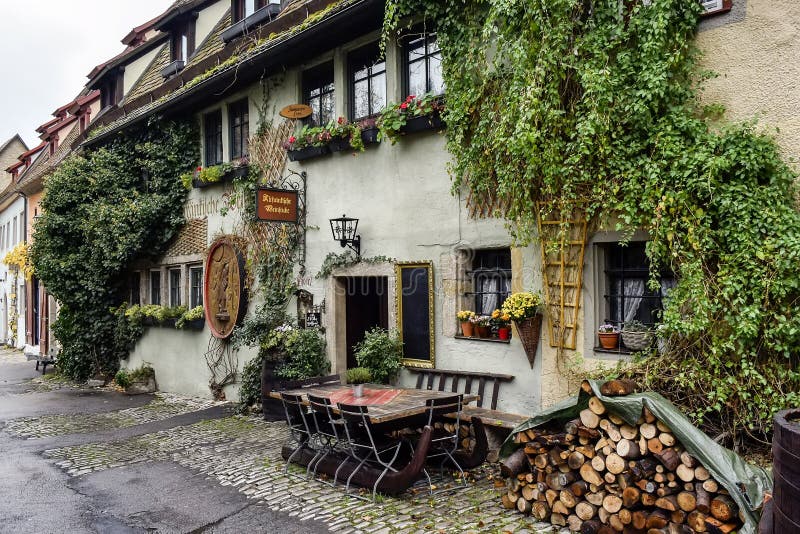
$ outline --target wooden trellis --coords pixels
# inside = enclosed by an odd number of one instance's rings
[[[588,225],[585,210],[580,207],[565,208],[556,202],[538,202],[537,221],[541,241],[544,302],[549,320],[549,340],[551,346],[563,349],[576,349],[579,311],[581,295],[583,268]]]

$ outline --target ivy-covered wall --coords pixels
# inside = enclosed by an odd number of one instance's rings
[[[81,380],[95,374],[112,376],[140,333],[117,329],[118,317],[114,311],[126,298],[126,273],[130,265],[139,258],[158,256],[183,223],[182,209],[186,193],[178,176],[187,169],[195,166],[199,158],[197,131],[191,123],[177,123],[153,119],[141,130],[118,136],[105,146],[68,159],[46,180],[44,197],[41,202],[42,216],[36,223],[31,253],[36,274],[61,305],[53,331],[63,347],[56,366],[68,376]]]

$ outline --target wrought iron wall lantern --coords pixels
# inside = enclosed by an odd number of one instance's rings
[[[333,236],[335,240],[339,241],[341,247],[348,247],[356,253],[357,257],[360,257],[360,235],[357,235],[357,230],[359,219],[353,218],[349,218],[344,214],[341,218],[330,219],[330,223]]]

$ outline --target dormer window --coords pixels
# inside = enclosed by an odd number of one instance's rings
[[[227,43],[234,39],[251,31],[261,25],[270,21],[281,12],[281,0],[231,0],[232,26],[226,30],[221,35],[223,42]]]
[[[55,134],[50,138],[49,147],[49,153],[51,156],[55,153],[58,148],[59,144],[59,138],[57,134]]]
[[[122,100],[123,94],[123,80],[124,72],[121,67],[116,73],[109,73],[100,88],[101,94],[101,106],[104,108],[117,105]]]
[[[232,20],[234,24],[252,15],[257,11],[268,6],[274,6],[279,11],[281,3],[280,0],[232,0]]]
[[[194,51],[195,47],[195,23],[193,19],[184,21],[177,25],[172,35],[172,61],[181,61],[185,63]]]

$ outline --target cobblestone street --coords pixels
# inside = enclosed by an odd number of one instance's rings
[[[168,426],[170,419],[221,404],[157,393],[146,405],[96,414],[56,414],[17,418],[5,422],[3,433],[28,443],[46,442],[53,437],[82,435],[81,443],[45,448],[40,454],[79,484],[87,477],[133,472],[148,465],[159,466],[174,463],[198,475],[205,483],[236,490],[258,508],[286,515],[299,525],[316,521],[332,532],[351,533],[479,532],[552,533],[550,525],[534,523],[521,515],[503,510],[499,496],[506,488],[494,488],[495,469],[488,466],[472,471],[468,488],[430,497],[426,491],[418,490],[404,494],[399,498],[384,497],[373,503],[345,495],[343,487],[334,488],[317,480],[305,480],[305,470],[293,468],[288,476],[279,451],[289,435],[283,422],[267,422],[258,417],[233,415],[117,438],[114,431],[135,430],[142,424],[157,422]],[[50,379],[37,378],[22,396],[34,399]],[[108,440],[92,439],[96,433],[113,436]],[[143,526],[141,518],[137,517],[128,524]]]

